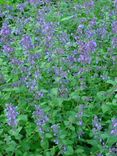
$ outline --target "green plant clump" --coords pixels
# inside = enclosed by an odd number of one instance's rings
[[[117,156],[117,0],[48,0],[0,0],[0,156]]]

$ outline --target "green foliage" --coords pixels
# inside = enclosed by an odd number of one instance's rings
[[[115,3],[110,0],[104,1],[105,0],[94,1],[94,6],[87,6],[85,2],[89,2],[90,1],[75,0],[71,1],[63,0],[53,1],[49,4],[44,3],[40,5],[26,3],[26,7],[22,12],[18,10],[18,4],[26,2],[22,0],[0,0],[0,12],[4,14],[0,16],[1,29],[2,31],[2,24],[8,22],[12,32],[8,38],[0,32],[2,40],[0,40],[0,67],[0,156],[56,156],[100,156],[97,154],[102,154],[102,156],[115,156],[117,153],[111,152],[112,148],[116,148],[117,139],[116,136],[112,135],[113,125],[112,121],[117,118],[117,64],[116,60],[117,56],[117,45],[113,46],[112,39],[117,36],[116,34],[112,32],[112,24],[116,19],[116,15],[112,12],[116,12]],[[82,42],[87,43],[90,41],[96,41],[97,46],[95,52],[90,53],[91,61],[90,63],[83,63],[78,60],[83,48],[81,46]],[[18,125],[14,127],[8,125],[8,121],[6,113],[6,104],[10,104],[10,103],[17,107],[18,114],[17,119]],[[41,134],[40,125],[38,125],[34,115],[35,105],[40,106],[42,115],[47,115],[48,119],[47,123],[42,126],[43,132]],[[36,38],[38,41],[39,45],[30,50],[22,49],[21,40],[27,34],[31,36],[32,42],[36,44]],[[13,53],[5,53],[4,48],[7,44],[12,45],[15,50]],[[40,57],[35,59],[35,63],[31,62],[31,56],[38,53]],[[96,32],[105,26],[106,28],[106,35],[101,32]],[[48,42],[46,42],[49,37],[51,38],[52,42],[50,47],[48,49]],[[96,19],[96,25],[91,27],[90,22]],[[88,35],[91,29],[94,36],[90,38]],[[57,125],[58,130],[54,131],[51,127]],[[14,8],[12,9],[6,8],[6,4]],[[17,58],[16,63],[12,63],[14,58]],[[17,60],[21,60],[21,64],[17,64]],[[44,23],[46,27],[41,28]],[[102,33],[102,38],[100,37],[99,33]],[[87,52],[88,46],[84,51]],[[74,55],[75,49],[77,54]],[[39,23],[39,19],[43,23]],[[83,30],[79,29],[83,26]],[[19,30],[20,33],[15,33]],[[36,80],[36,86],[34,80]],[[68,58],[72,56],[73,58]]]

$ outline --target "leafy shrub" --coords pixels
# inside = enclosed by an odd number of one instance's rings
[[[0,49],[1,47],[0,64],[1,69],[0,76],[0,155],[33,156],[57,156],[61,155],[66,156],[115,156],[117,153],[117,104],[117,43],[117,21],[116,17],[117,11],[117,1],[105,0],[95,1],[80,1],[75,0],[71,1],[59,0],[61,1],[43,0],[30,0],[22,1],[0,1]]]

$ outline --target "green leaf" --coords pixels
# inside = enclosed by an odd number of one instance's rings
[[[28,119],[27,115],[19,115],[18,118],[19,121],[25,121],[25,123]]]
[[[67,151],[64,153],[67,155],[73,155],[74,151],[72,147],[73,146],[67,146]]]
[[[61,22],[69,20],[73,18],[74,16],[73,14],[72,16],[68,16],[61,19]]]
[[[52,135],[49,133],[47,133],[46,136],[46,138],[52,138]]]
[[[104,104],[103,103],[102,108],[103,113],[104,113],[108,111],[109,111],[110,107],[108,105]]]

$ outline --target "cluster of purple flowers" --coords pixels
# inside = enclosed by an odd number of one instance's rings
[[[84,133],[85,132],[83,132],[81,127],[83,127],[83,119],[84,109],[84,105],[83,104],[79,106],[79,111],[76,115],[76,119],[77,121],[76,122],[79,128],[80,127],[79,131],[78,129],[78,136],[79,140]]]
[[[97,46],[97,45],[95,41],[90,41],[87,43],[81,42],[80,40],[79,44],[80,48],[80,54],[78,60],[78,61],[82,63],[86,63],[90,64],[91,62],[91,58],[90,53],[95,51],[95,50]]]
[[[33,48],[33,45],[31,37],[29,35],[25,35],[22,39],[21,41],[21,45],[27,50],[29,50]]]
[[[52,0],[29,0],[27,1],[31,4],[37,4],[41,5],[45,3],[45,4],[50,2]]]
[[[8,125],[14,127],[18,125],[17,118],[17,117],[19,113],[17,111],[17,107],[13,106],[12,104],[8,104],[6,107],[6,114],[8,122]]]
[[[102,128],[101,123],[101,119],[96,116],[94,116],[93,122],[92,125],[93,123],[93,128],[94,134],[98,133],[98,131],[99,133]]]
[[[52,129],[55,137],[55,141],[54,139],[55,144],[59,144],[59,136],[60,126],[57,124],[55,124],[51,126]]]
[[[112,29],[113,33],[117,34],[117,21],[114,21],[112,24]]]
[[[76,116],[78,120],[78,125],[81,126],[83,125],[83,120],[82,119],[84,111],[84,107],[85,106],[81,105],[79,107],[79,114],[78,112]]]
[[[4,23],[0,32],[1,35],[6,36],[10,35],[11,33],[11,29],[8,25],[7,23]]]
[[[98,82],[107,81],[108,79],[108,73],[106,70],[106,65],[111,64],[112,60],[116,64],[116,52],[114,53],[117,47],[117,21],[112,19],[116,11],[110,12],[109,17],[105,17],[107,21],[102,22],[103,14],[99,14],[100,18],[99,22],[97,17],[89,18],[80,16],[78,11],[82,8],[84,14],[88,15],[95,6],[95,2],[92,0],[85,2],[81,5],[76,2],[74,5],[75,12],[73,16],[74,18],[64,18],[65,15],[56,8],[58,16],[55,20],[47,19],[51,12],[51,5],[47,4],[52,0],[27,0],[27,2],[19,4],[17,7],[19,14],[13,12],[13,7],[7,6],[7,11],[3,13],[0,7],[0,16],[5,17],[0,32],[0,45],[2,48],[3,55],[8,62],[11,69],[11,73],[16,75],[17,82],[13,82],[12,87],[20,87],[25,86],[27,90],[31,93],[35,101],[42,100],[43,95],[47,100],[54,95],[50,95],[52,89],[57,87],[57,92],[56,99],[70,99],[72,94],[77,91],[85,102],[90,102],[92,99],[82,97],[85,93],[85,91],[91,83],[86,77],[92,78],[92,82],[95,78]],[[42,137],[46,131],[46,126],[50,122],[49,118],[42,107],[36,105],[35,110],[33,114],[35,122]],[[13,106],[12,104],[8,104],[6,110],[6,114],[8,121],[8,125],[15,127],[18,125],[17,119],[18,117],[17,107]],[[95,115],[92,124],[94,137],[104,146],[105,144],[103,140],[100,136],[102,128],[101,119]],[[85,125],[83,120],[84,116],[84,105],[79,105],[79,111],[76,116],[79,140],[84,133],[83,129]],[[60,142],[59,136],[60,136],[61,125],[55,123],[51,127],[54,137],[54,142],[57,146]],[[112,128],[110,134],[116,136],[117,134],[117,119],[112,119]],[[73,26],[74,32],[71,33],[72,29],[70,25],[68,29],[64,28],[67,20],[72,19],[74,22],[75,17],[77,19]],[[26,10],[26,14],[23,13],[28,5],[36,11],[31,15]],[[108,18],[111,18],[111,24],[108,24]],[[114,146],[110,151],[117,151]],[[113,5],[117,5],[117,1],[115,0]],[[106,42],[109,42],[109,49],[107,46]],[[91,95],[94,95],[93,91],[91,91]],[[111,32],[107,31],[111,28]],[[101,152],[98,156],[102,156]],[[66,109],[63,105],[63,110]],[[16,80],[14,78],[11,82]],[[88,73],[87,76],[84,74]],[[55,18],[53,14],[53,19]],[[102,70],[105,70],[103,73]]]
[[[35,119],[35,121],[41,135],[43,136],[43,135],[45,131],[45,130],[44,126],[48,123],[49,119],[48,116],[47,116],[42,108],[39,108],[41,107],[36,105],[35,108],[35,112],[34,110],[33,115]]]
[[[117,119],[113,119],[112,122],[112,127],[111,134],[117,136]]]
[[[3,47],[3,51],[9,54],[13,52],[14,51],[14,47],[13,49],[12,47],[8,45],[4,45]]]

